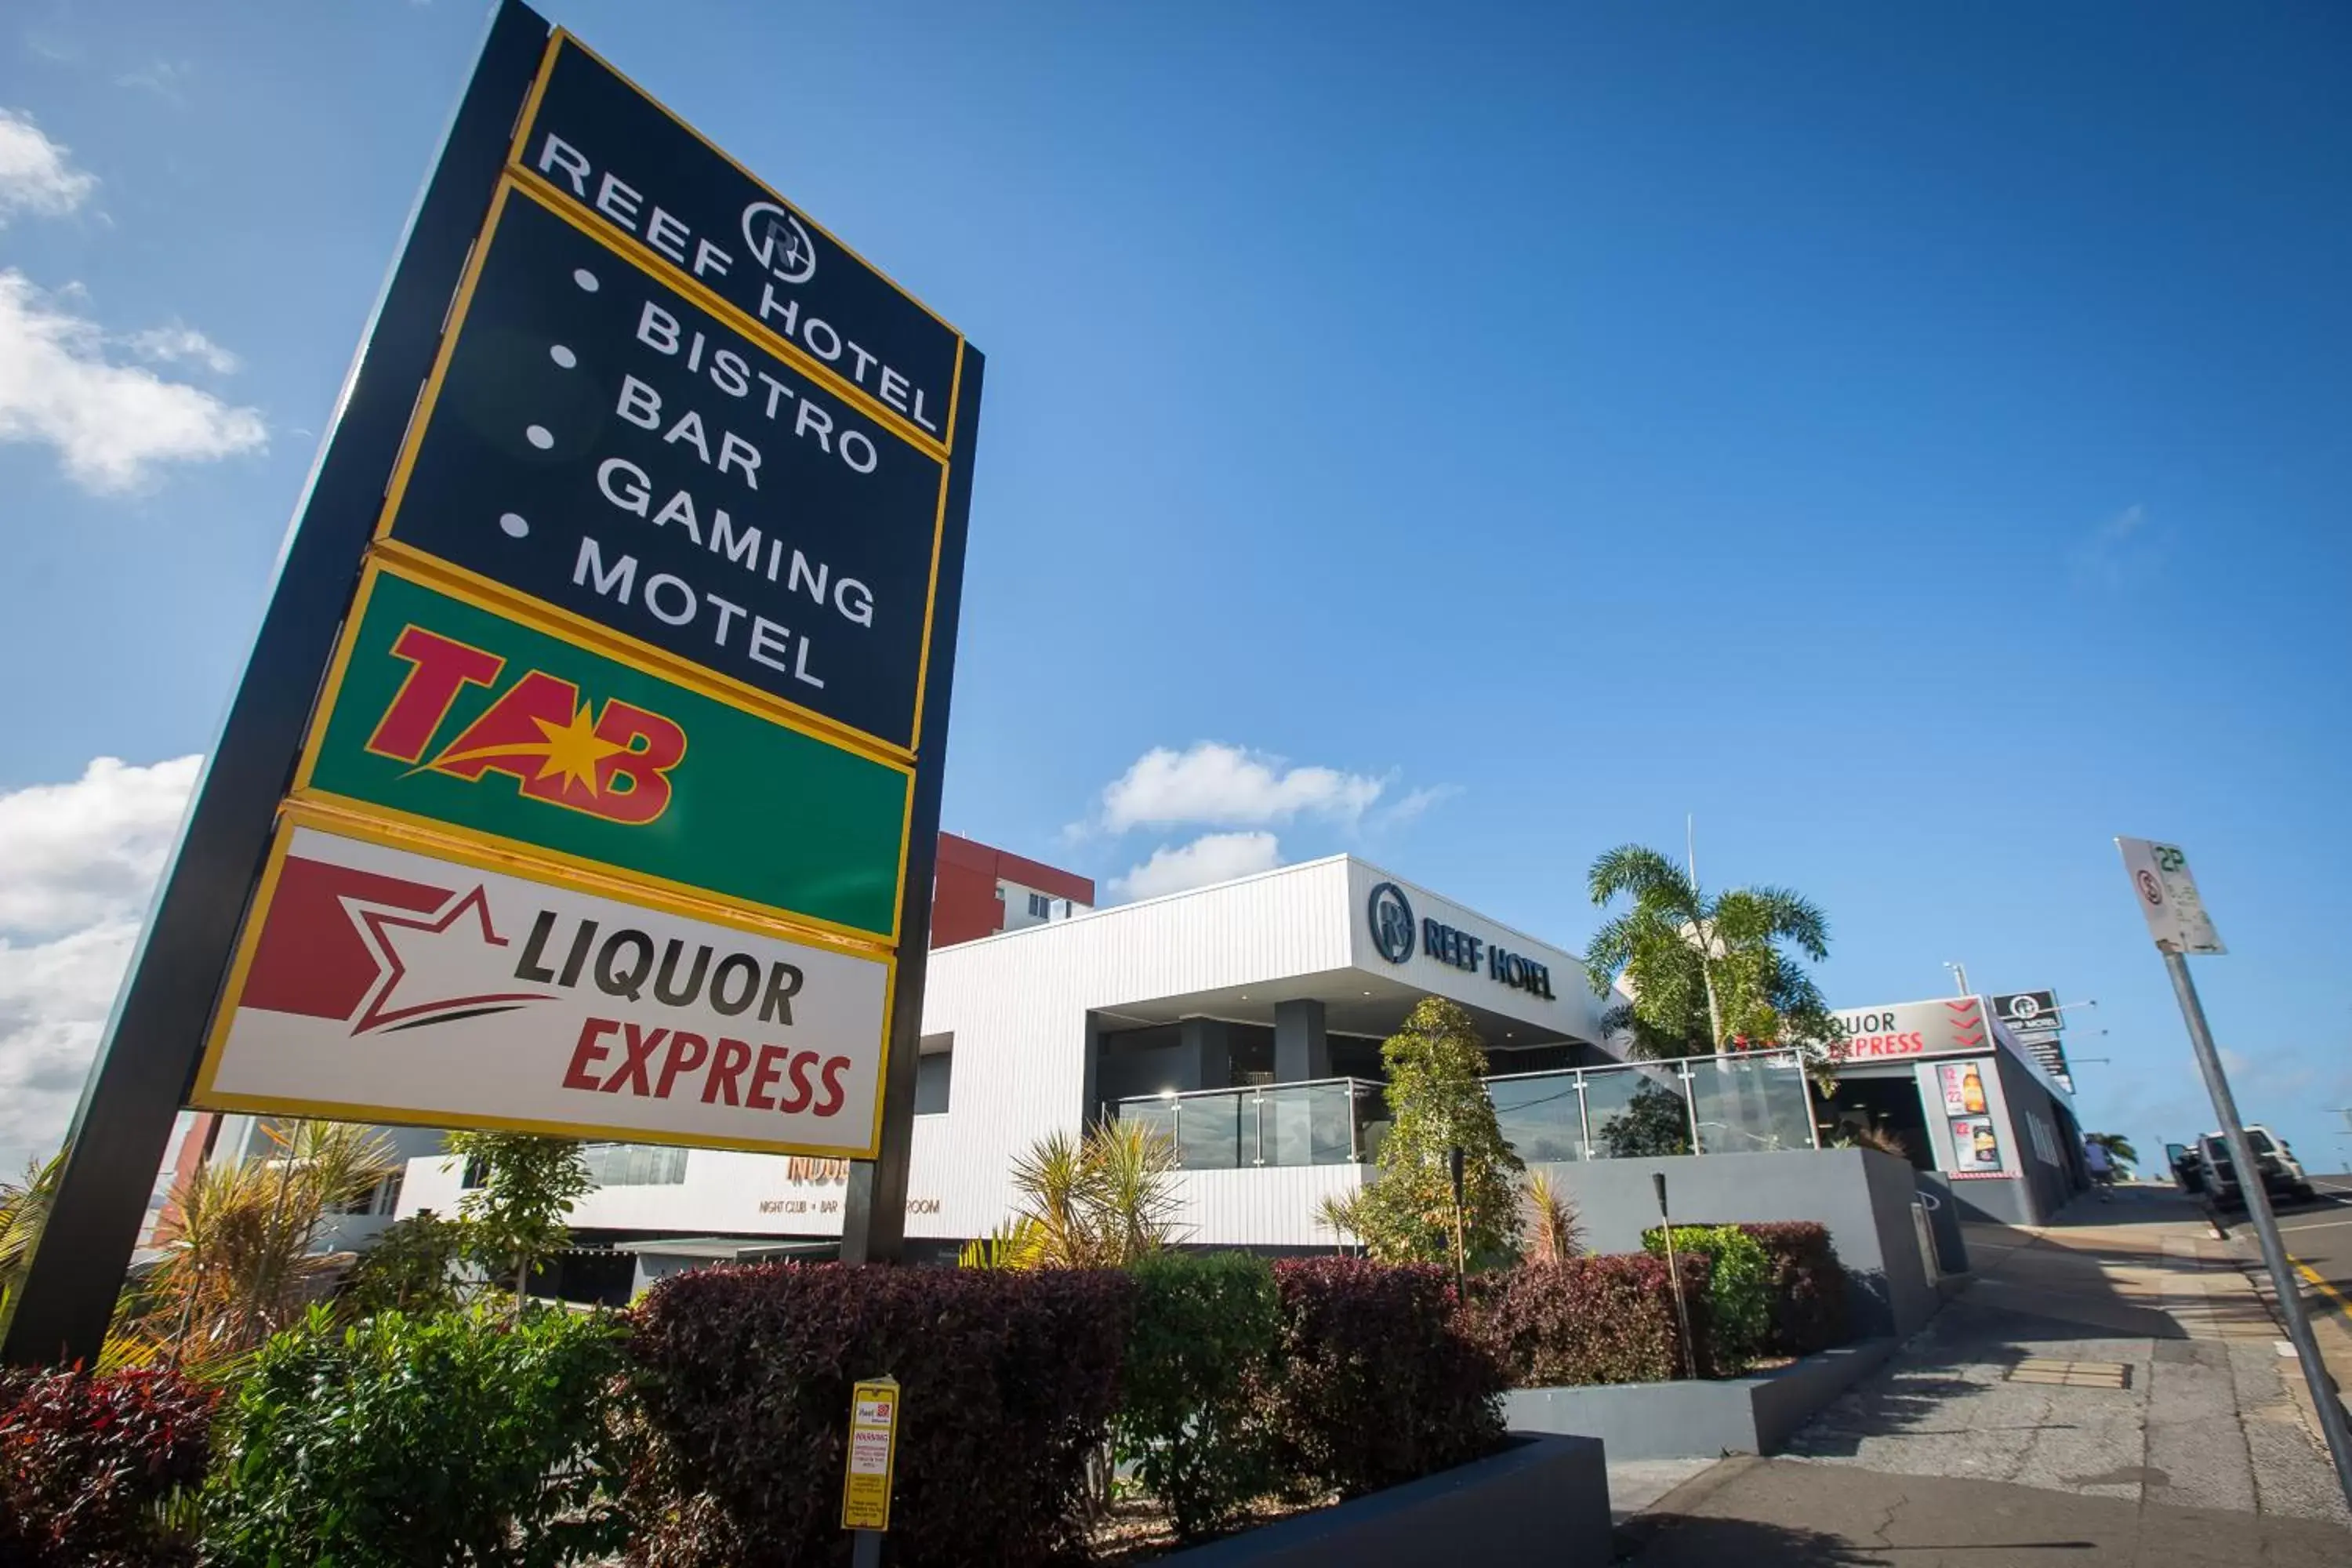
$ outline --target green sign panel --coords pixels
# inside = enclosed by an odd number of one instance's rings
[[[751,710],[673,683],[620,658],[562,640],[381,566],[371,573],[298,788],[392,810],[495,842],[528,847],[592,870],[607,869],[886,940],[894,938],[911,775]]]

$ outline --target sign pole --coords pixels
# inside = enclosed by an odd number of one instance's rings
[[[2260,1163],[2244,1129],[2186,960],[2189,953],[2220,954],[2227,952],[2203,903],[2184,852],[2178,845],[2120,837],[2116,839],[2152,939],[2163,958],[2190,1037],[2194,1055],[2215,1109],[2278,1301],[2291,1343],[2300,1363],[2345,1499],[2352,1504],[2352,1437],[2341,1397],[2319,1353],[2290,1258],[2285,1251],[2262,1179]]]
[[[966,536],[985,361],[980,351],[967,343],[963,350],[962,388],[951,440],[955,459],[950,472],[929,658],[924,685],[918,766],[910,811],[906,878],[899,916],[898,956],[882,1086],[883,1115],[876,1159],[851,1161],[844,1201],[841,1258],[845,1263],[902,1262],[915,1098],[929,950],[935,863],[941,812],[943,770],[967,547]]]
[[[314,466],[241,682],[205,768],[71,1121],[58,1194],[0,1335],[0,1365],[96,1363],[178,1110],[186,1101],[203,1051],[205,1032],[324,671],[352,595],[385,483],[438,343],[440,327],[507,152],[508,137],[546,43],[547,24],[521,4],[501,5],[340,398],[335,424]]]
[[[2217,1113],[2278,1300],[2289,1338],[2302,1368],[2345,1498],[2352,1504],[2352,1436],[2339,1393],[2320,1355],[2300,1292],[2300,1284],[2285,1251],[2260,1173],[2260,1165],[2243,1127],[2184,954],[2168,950],[2162,954],[2190,1036],[2198,1064]]]

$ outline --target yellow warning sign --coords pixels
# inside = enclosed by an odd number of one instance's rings
[[[900,1390],[895,1380],[887,1377],[860,1382],[855,1385],[847,1445],[842,1524],[847,1530],[886,1531],[888,1527]]]

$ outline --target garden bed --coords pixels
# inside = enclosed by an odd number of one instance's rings
[[[1602,1568],[1612,1560],[1612,1519],[1602,1443],[1576,1436],[1514,1434],[1503,1451],[1366,1496],[1308,1511],[1159,1559],[1171,1568],[1268,1568],[1345,1562],[1354,1568],[1496,1562],[1540,1562],[1564,1568]]]
[[[1802,1357],[1774,1368],[1737,1378],[1520,1388],[1505,1394],[1506,1423],[1515,1431],[1570,1434],[1601,1439],[1613,1460],[1776,1453],[1796,1428],[1885,1360],[1898,1342],[1883,1337]]]

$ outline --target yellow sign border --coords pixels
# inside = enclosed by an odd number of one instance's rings
[[[740,328],[747,326],[761,339],[782,345],[788,361],[822,379],[871,415],[899,428],[909,439],[931,448],[943,458],[952,456],[967,338],[928,304],[757,175],[564,27],[553,29],[510,141],[506,167],[509,175],[552,195],[566,207],[573,204],[546,178],[530,168],[524,154],[562,47],[569,44],[689,135],[752,185],[809,224],[842,251],[950,333],[956,342],[944,436],[933,436],[789,339],[773,332],[741,308],[716,295],[689,273],[676,272],[684,291]],[[663,271],[674,270],[667,258],[639,239],[625,242],[650,254]]]
[[[830,1145],[698,1135],[596,1123],[572,1123],[263,1095],[221,1094],[212,1089],[296,829],[303,827],[421,854],[554,888],[613,898],[605,889],[579,887],[544,870],[481,855],[419,835],[404,835],[337,814],[314,813],[290,804],[282,809],[265,868],[248,905],[231,966],[214,1013],[190,1105],[192,1109],[392,1124],[507,1131],[588,1140],[842,1159],[874,1159],[878,1149],[897,994],[897,955],[853,952],[886,966],[885,985],[872,1121],[866,1145]],[[720,919],[716,923],[778,940],[801,941],[797,934],[740,919]],[[698,910],[688,918],[711,919]]]
[[[509,197],[518,195],[579,233],[658,287],[671,288],[708,310],[709,303],[698,291],[675,288],[592,224],[536,192],[530,184],[509,174],[501,177],[467,259],[430,373],[413,409],[372,536],[378,551],[433,566],[474,587],[629,649],[637,657],[677,667],[696,686],[736,689],[799,721],[823,729],[859,752],[896,759],[912,759],[920,741],[951,468],[945,456],[900,438],[939,471],[910,730],[904,742],[865,731],[706,666],[446,561],[397,537],[394,531],[414,467],[426,438],[483,270]]]
[[[522,605],[491,601],[462,582],[442,580],[439,573],[417,570],[405,561],[372,553],[367,560],[306,735],[289,795],[291,802],[331,805],[339,815],[404,823],[430,837],[513,855],[525,863],[567,868],[600,879],[611,888],[642,889],[635,901],[661,896],[716,910],[732,910],[786,927],[829,934],[854,948],[895,952],[901,935],[917,780],[914,766],[896,758],[855,753],[901,774],[907,781],[888,931],[878,933],[790,909],[747,900],[407,811],[315,788],[311,781],[376,582],[386,575],[436,592],[595,656],[613,659],[658,680],[677,683],[672,674],[624,649],[582,642],[528,613]],[[836,743],[813,728],[756,708],[724,691],[697,690],[698,694],[825,744]]]

